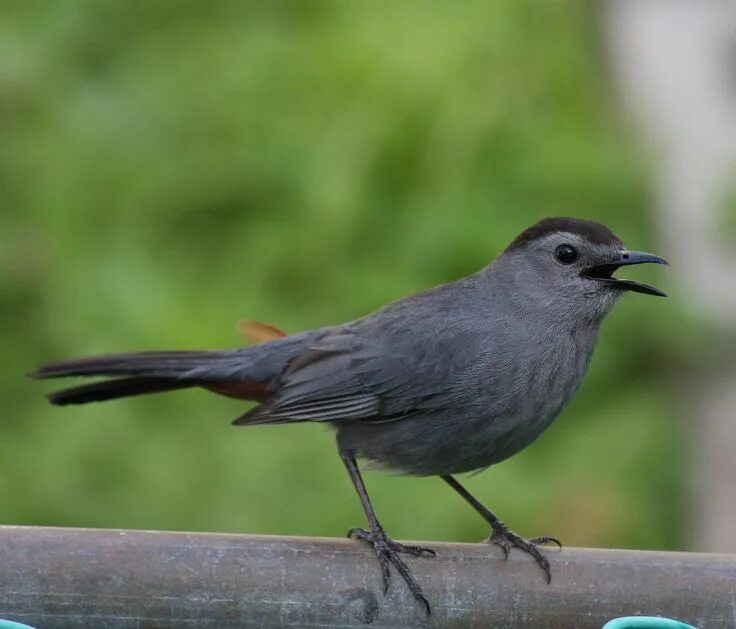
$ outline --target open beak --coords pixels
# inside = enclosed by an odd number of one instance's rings
[[[623,266],[650,263],[669,265],[667,261],[660,257],[649,253],[633,251],[625,251],[620,254],[619,260],[596,265],[585,270],[583,276],[606,284],[613,288],[618,288],[635,292],[657,296],[666,297],[665,293],[651,286],[630,280],[616,278],[612,276],[615,271]]]

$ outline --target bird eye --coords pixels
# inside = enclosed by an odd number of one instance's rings
[[[560,263],[568,265],[573,263],[578,260],[579,255],[576,249],[571,246],[567,244],[562,244],[557,247],[555,251],[555,257]]]

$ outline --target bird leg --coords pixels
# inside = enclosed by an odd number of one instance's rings
[[[400,553],[408,554],[413,556],[432,555],[436,554],[433,550],[416,546],[405,545],[389,539],[376,516],[369,498],[355,459],[351,456],[340,454],[358,494],[369,524],[369,530],[358,528],[352,528],[348,533],[348,537],[361,540],[371,545],[379,561],[382,573],[384,596],[388,591],[390,580],[390,565],[394,566],[408,586],[415,599],[425,607],[427,614],[431,612],[430,606],[422,591],[421,587],[406,564],[400,557]]]
[[[492,533],[488,541],[500,547],[504,554],[504,558],[507,559],[511,548],[515,547],[532,556],[543,572],[547,583],[551,583],[551,573],[549,561],[540,550],[539,545],[550,543],[555,544],[562,549],[562,544],[555,538],[548,536],[542,536],[529,539],[524,538],[511,531],[506,524],[497,517],[466,490],[459,482],[449,475],[444,475],[440,477],[446,482],[458,493],[491,525]]]

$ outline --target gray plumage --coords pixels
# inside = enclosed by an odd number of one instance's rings
[[[346,324],[307,332],[242,349],[206,352],[145,352],[59,362],[40,368],[36,376],[91,375],[168,379],[178,387],[211,382],[245,381],[265,384],[268,395],[264,402],[234,422],[239,425],[304,421],[328,422],[336,426],[339,448],[394,470],[417,475],[438,475],[472,471],[502,461],[531,443],[558,415],[575,393],[589,364],[601,322],[623,291],[581,276],[581,270],[617,260],[624,248],[620,240],[601,224],[570,219],[546,219],[523,233],[485,269],[468,277],[399,300],[366,317]],[[565,244],[575,247],[581,256],[574,265],[559,264],[552,255],[556,247]]]
[[[260,403],[233,423],[241,425],[311,421],[328,423],[336,429],[339,451],[360,494],[362,485],[354,458],[365,458],[387,468],[409,474],[442,476],[460,492],[465,492],[449,475],[483,468],[506,459],[530,444],[551,424],[574,395],[590,363],[602,321],[625,291],[662,295],[656,288],[611,276],[621,266],[646,262],[666,263],[655,255],[626,251],[620,240],[602,224],[574,219],[545,219],[522,233],[488,267],[470,276],[399,300],[366,317],[342,325],[310,331],[242,349],[212,352],[155,352],[115,355],[53,363],[39,368],[35,375],[42,378],[72,375],[116,377],[49,395],[52,403],[64,405],[197,386]],[[363,501],[372,529],[362,536],[397,567],[417,598],[427,603],[405,566],[392,552],[365,494]],[[495,543],[517,546],[533,555],[549,576],[549,566],[531,543],[514,535],[491,513],[478,511],[492,524]]]

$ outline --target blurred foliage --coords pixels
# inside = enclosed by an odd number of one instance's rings
[[[74,408],[51,408],[41,397],[48,386],[22,378],[33,365],[53,359],[115,350],[236,347],[235,322],[242,317],[271,322],[291,332],[355,318],[395,298],[483,267],[519,231],[544,215],[572,215],[602,220],[634,248],[653,248],[646,170],[617,112],[597,46],[595,17],[586,2],[467,1],[462,3],[297,1],[237,2],[70,0],[64,3],[10,2],[0,8],[0,314],[4,332],[0,382],[4,412],[0,448],[0,518],[3,523],[202,530],[338,536],[364,520],[328,430],[310,425],[233,429],[228,422],[243,411],[242,403],[195,391]],[[673,356],[693,348],[674,303],[632,295],[607,321],[590,373],[574,403],[545,435],[521,455],[467,480],[469,488],[522,534],[555,534],[568,544],[668,548],[683,544],[682,439],[670,398],[666,373]],[[483,522],[439,481],[370,474],[367,481],[379,514],[394,537],[476,541],[488,534]],[[641,269],[636,277],[658,277],[657,271]]]

